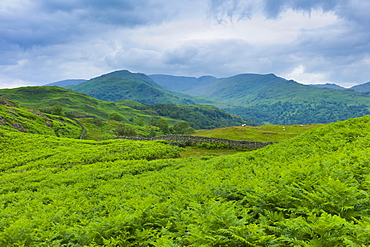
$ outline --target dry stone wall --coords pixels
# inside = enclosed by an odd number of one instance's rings
[[[253,142],[241,140],[242,141],[240,141],[218,138],[205,137],[188,135],[166,135],[162,136],[158,136],[150,138],[138,137],[130,137],[122,136],[114,138],[116,139],[121,139],[138,140],[142,141],[147,140],[147,141],[160,140],[166,140],[170,142],[173,142],[186,143],[186,145],[194,145],[198,143],[206,143],[225,144],[235,148],[239,148],[256,149],[264,147],[268,145],[273,144],[273,142]]]

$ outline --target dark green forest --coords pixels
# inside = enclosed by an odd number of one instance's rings
[[[355,117],[361,117],[370,114],[367,105],[349,105],[344,103],[322,101],[313,103],[304,102],[302,103],[280,102],[272,104],[258,104],[246,107],[242,106],[223,109],[230,113],[235,114],[247,119],[258,122],[260,124],[268,124],[272,123],[277,124],[299,124],[322,123],[327,123],[344,120]]]

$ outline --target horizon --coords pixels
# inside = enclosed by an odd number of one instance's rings
[[[300,82],[293,79],[284,78],[284,77],[277,75],[274,73],[265,73],[263,74],[246,72],[228,76],[222,77],[218,77],[211,75],[190,76],[182,75],[164,74],[158,73],[148,74],[141,72],[135,72],[125,69],[118,69],[120,70],[116,70],[108,72],[103,74],[97,75],[87,79],[79,78],[69,78],[43,83],[37,83],[26,85],[19,85],[11,87],[0,87],[0,89],[9,89],[23,87],[42,86],[46,86],[44,85],[55,83],[72,80],[83,80],[88,81],[97,77],[111,73],[119,71],[128,71],[131,73],[137,73],[144,74],[148,76],[155,75],[162,75],[178,77],[199,78],[206,76],[216,77],[214,78],[219,79],[220,79],[232,77],[237,75],[248,74],[265,75],[272,74],[278,77],[288,80],[292,80],[300,84],[305,85],[313,86],[316,85],[320,85],[331,84],[336,85],[342,87],[346,89],[349,89],[354,86],[365,84],[366,82],[358,84],[353,84],[352,86],[348,86],[346,87],[336,83],[327,83],[309,84],[305,84]]]

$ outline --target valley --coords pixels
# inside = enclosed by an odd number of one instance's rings
[[[369,186],[370,178],[370,123],[368,94],[344,89],[339,90],[301,86],[273,75],[243,75],[221,79],[210,77],[192,78],[188,85],[186,77],[180,77],[181,90],[173,93],[176,77],[152,76],[124,71],[118,71],[86,81],[62,81],[69,89],[56,85],[0,89],[0,246],[204,246],[366,246],[370,244],[370,190]],[[211,137],[230,140],[225,142],[199,142],[164,140],[143,141],[127,139],[152,138],[163,135],[184,136],[208,141]],[[258,148],[231,147],[231,140],[268,143]]]

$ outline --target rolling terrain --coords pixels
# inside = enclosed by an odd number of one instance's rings
[[[130,107],[122,106],[118,106],[113,102],[104,101],[70,90],[53,86],[43,87],[42,85],[37,87],[25,87],[10,89],[0,89],[0,97],[11,100],[28,109],[38,109],[44,112],[50,112],[53,106],[57,106],[58,105],[62,107],[64,112],[67,116],[78,117],[92,117],[106,120],[109,119],[109,114],[117,112],[123,116],[125,120],[133,116],[151,117],[148,114],[144,115],[144,113]]]
[[[351,90],[342,90],[323,88],[319,88],[307,85],[303,85],[291,80],[287,80],[272,74],[263,75],[257,74],[241,74],[230,77],[214,80],[204,85],[193,83],[194,87],[186,90],[186,93],[196,96],[206,97],[216,101],[216,106],[229,112],[250,120],[263,124],[296,124],[327,123],[370,114],[370,94],[358,92]],[[175,90],[176,85],[180,85],[176,78],[162,75],[158,81],[164,85],[172,85],[172,89]],[[185,79],[180,76],[180,82]]]
[[[126,70],[120,70],[122,71],[117,71],[74,85],[65,87],[75,91],[83,93],[95,98],[107,101],[116,101],[122,99],[132,100],[147,104],[153,104],[158,103],[165,104],[169,103],[182,104],[188,104],[211,103],[211,100],[203,99],[201,98],[170,91],[161,86],[144,74],[138,73],[132,73]]]
[[[113,72],[78,84],[65,87],[76,91],[85,93],[93,97],[104,100],[115,101],[123,99],[136,101],[150,105],[157,104],[166,104],[187,105],[204,104],[213,105],[230,113],[259,124],[295,124],[328,123],[366,115],[370,114],[370,96],[366,91],[366,84],[356,86],[350,89],[341,88],[335,85],[305,85],[270,74],[263,75],[259,74],[241,74],[224,78],[216,78],[211,76],[193,77],[177,76],[156,74],[147,76],[141,73],[132,73],[125,70]]]
[[[344,246],[365,246],[370,244],[370,223],[369,156],[370,116],[329,124],[306,132],[291,139],[254,151],[221,157],[179,158],[182,149],[160,142],[139,142],[123,140],[113,140],[97,142],[3,130],[0,134],[0,148],[2,155],[0,162],[0,246],[210,246]]]
[[[75,121],[65,117],[44,113],[39,111],[22,108],[11,102],[7,100],[0,98],[0,132],[3,131],[22,132],[29,133],[50,135],[64,137],[74,138],[78,138],[82,135],[83,130],[79,123]]]
[[[0,90],[0,97],[14,101],[24,108],[30,109],[45,114],[47,113],[72,118],[77,118],[87,129],[86,139],[108,139],[117,136],[119,131],[123,135],[138,135],[146,137],[153,135],[159,135],[173,133],[183,134],[186,133],[192,133],[193,129],[211,128],[238,125],[245,123],[254,124],[237,116],[233,116],[226,112],[212,106],[177,106],[172,104],[146,105],[135,101],[127,100],[120,100],[116,102],[112,102],[104,101],[70,90],[53,86],[41,87],[27,87],[11,89],[4,89]],[[125,128],[133,129],[133,131],[124,131]],[[162,125],[157,121],[161,119]]]
[[[264,98],[265,102],[256,104],[254,96],[234,98],[255,102],[248,105],[231,105],[232,97],[221,103],[232,109],[244,110],[260,119],[268,119],[275,115],[274,121],[292,121],[318,119],[316,115],[306,114],[316,110],[327,121],[345,116],[350,119],[329,124],[242,126],[196,131],[197,135],[239,140],[279,142],[254,151],[229,150],[207,143],[198,147],[181,148],[162,141],[102,140],[111,138],[115,131],[134,131],[143,135],[150,134],[150,128],[159,133],[166,123],[168,131],[177,124],[186,126],[184,119],[190,123],[205,122],[212,119],[220,124],[240,119],[212,106],[161,104],[145,104],[126,99],[113,102],[99,100],[80,93],[57,87],[29,87],[24,88],[0,90],[0,241],[1,246],[180,246],[370,246],[370,157],[370,116],[351,118],[351,113],[367,114],[367,95],[348,90],[314,89],[327,91],[328,101],[312,101],[300,102],[291,95],[292,101],[268,101],[269,97]],[[241,91],[244,87],[263,92],[260,87],[276,83],[281,86],[270,87],[272,93],[285,85],[295,85],[295,82],[282,81],[274,75],[257,76],[262,82],[254,86],[252,81],[244,81],[244,76],[237,76],[238,82],[229,84]],[[82,129],[76,121],[68,117],[76,118],[97,141],[77,139]],[[343,92],[344,102],[337,102],[334,91]],[[345,95],[353,93],[353,101],[347,102]],[[348,115],[339,115],[339,108]],[[223,95],[233,92],[229,87]],[[202,88],[209,87],[208,81]]]

